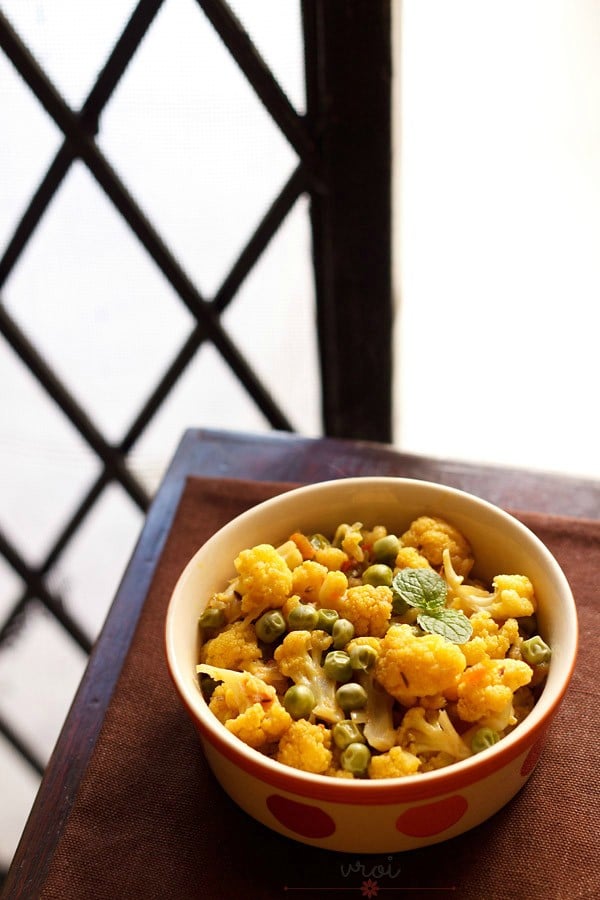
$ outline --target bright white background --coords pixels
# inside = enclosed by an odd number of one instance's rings
[[[595,396],[599,372],[595,307],[600,293],[600,6],[593,0],[395,0],[396,298],[395,443],[405,451],[598,476],[599,446]],[[100,146],[202,291],[211,297],[254,226],[292,170],[296,159],[224,52],[194,0],[167,0],[101,119]],[[74,165],[3,292],[1,300],[112,442],[118,440],[191,329],[189,315],[128,232],[83,166]],[[0,524],[28,561],[39,562],[98,470],[96,461],[6,346],[0,343]],[[302,434],[320,432],[307,204],[300,201],[224,320]],[[86,660],[41,608],[34,608],[25,627],[0,654],[0,712],[43,759],[48,758]],[[0,5],[72,107],[79,107],[133,6],[133,0],[112,0],[83,7],[72,0],[0,0]],[[268,426],[209,347],[202,349],[134,452],[135,473],[153,490],[186,425],[265,431]],[[90,635],[97,634],[142,522],[140,515],[117,487],[107,492],[51,578]],[[0,61],[0,252],[59,145],[61,137],[4,58]],[[303,111],[302,54],[297,0],[238,0],[232,3],[299,111]],[[0,866],[9,862],[37,788],[37,778],[0,739]],[[19,596],[21,585],[0,559],[0,620]]]
[[[594,0],[423,0],[404,0],[403,11],[400,75],[397,205],[400,318],[397,340],[396,440],[406,450],[599,476],[600,441],[595,399],[599,379],[597,310],[600,290],[600,5]]]

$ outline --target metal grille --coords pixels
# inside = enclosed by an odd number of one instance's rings
[[[342,246],[335,247],[336,224],[346,219],[352,204],[331,209],[336,195],[328,188],[361,157],[366,176],[358,188],[372,193],[374,182],[381,188],[382,202],[376,253],[369,254],[369,239],[362,237],[367,262],[361,278],[369,278],[369,266],[380,268],[377,304],[385,326],[391,314],[389,278],[389,200],[389,169],[374,173],[363,140],[354,153],[348,146],[348,133],[332,136],[326,125],[344,86],[335,76],[342,41],[363,31],[365,20],[375,27],[374,41],[389,42],[389,4],[308,1],[302,4],[305,45],[308,110],[306,117],[296,111],[235,15],[223,0],[196,0],[200,12],[204,14],[298,158],[294,170],[257,225],[213,297],[205,297],[181,266],[154,223],[148,219],[96,142],[102,113],[165,0],[140,0],[79,111],[70,107],[0,9],[0,47],[62,134],[63,142],[29,202],[0,259],[0,333],[100,461],[100,471],[39,566],[32,567],[0,528],[0,553],[26,586],[0,625],[0,644],[16,630],[33,601],[41,602],[86,654],[91,650],[91,640],[68,611],[63,597],[52,587],[48,577],[109,484],[118,483],[138,509],[145,512],[151,499],[129,464],[131,451],[202,344],[210,341],[273,429],[292,430],[290,421],[224,327],[222,315],[301,195],[311,198],[315,271],[323,384],[324,432],[331,434],[388,440],[389,436],[389,348],[381,337],[382,318],[377,322],[377,356],[365,363],[371,375],[383,370],[377,402],[354,384],[365,379],[359,365],[343,383],[338,375],[345,366],[344,352],[350,354],[365,340],[351,293],[365,290],[365,283],[336,285]],[[74,161],[82,161],[194,319],[194,327],[116,445],[109,442],[2,303],[1,292]],[[42,774],[43,764],[21,738],[11,723],[0,718],[0,732],[36,771]],[[381,95],[383,118],[379,144],[384,162],[389,151],[389,90]],[[340,72],[357,87],[361,75],[359,65],[355,74]],[[345,141],[348,152],[340,165],[337,142]],[[340,40],[332,42],[332,33],[342,24]],[[352,416],[346,401],[353,396]],[[342,289],[345,299],[335,301]],[[346,349],[340,351],[339,334]]]

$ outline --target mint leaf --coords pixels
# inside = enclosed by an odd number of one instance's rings
[[[447,585],[443,578],[432,569],[420,568],[405,568],[396,574],[391,585],[393,597],[394,612],[398,614],[408,606],[434,613],[438,610],[444,608],[447,594]]]
[[[469,619],[460,611],[452,609],[444,608],[436,612],[419,614],[416,621],[423,631],[440,635],[449,641],[458,644],[466,643],[470,639],[473,630]]]
[[[396,574],[391,585],[393,598],[392,605],[394,614],[401,615],[410,607],[418,609],[417,623],[423,631],[440,635],[448,641],[458,644],[466,643],[472,635],[472,625],[463,612],[445,607],[448,588],[447,583],[438,573],[431,569],[419,568],[405,568]]]

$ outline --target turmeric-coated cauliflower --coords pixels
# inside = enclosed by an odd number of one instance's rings
[[[398,732],[398,744],[425,762],[436,756],[434,768],[464,759],[471,755],[471,751],[456,730],[446,711],[442,710],[435,712],[428,711],[420,706],[409,708],[404,716]]]
[[[255,630],[251,622],[242,619],[234,623],[203,644],[200,651],[200,661],[209,665],[235,670],[247,669],[254,662],[262,658],[262,652],[257,642]]]
[[[291,716],[277,700],[267,704],[257,702],[236,717],[225,722],[225,726],[245,743],[255,749],[260,749],[279,740],[290,726],[292,722]]]
[[[432,567],[439,568],[442,564],[442,556],[445,549],[449,551],[452,563],[456,572],[461,575],[467,576],[473,567],[474,561],[471,548],[467,540],[458,529],[440,517],[422,516],[412,522],[408,529],[401,537],[402,545],[416,548],[430,563]]]
[[[325,773],[332,766],[331,733],[324,725],[311,723],[306,719],[299,719],[291,724],[282,737],[275,757],[279,762],[301,770],[317,774]]]
[[[532,668],[522,661],[509,658],[503,659],[492,659],[486,658],[465,670],[458,680],[457,691],[458,698],[457,709],[460,718],[466,722],[477,722],[482,726],[490,727],[499,732],[516,723],[513,706],[513,696],[516,691],[531,682]]]
[[[417,548],[412,546],[404,546],[399,549],[395,559],[395,565],[397,569],[412,568],[431,568],[429,560],[419,552]]]
[[[364,559],[364,552],[362,547],[363,537],[361,530],[363,523],[357,522],[350,526],[341,526],[338,530],[338,535],[342,528],[347,528],[341,537],[341,547],[351,560],[361,563]]]
[[[210,709],[229,731],[236,735],[249,746],[255,749],[261,749],[279,740],[292,723],[292,718],[281,704],[274,688],[247,672],[235,672],[224,668],[202,664],[197,666],[197,673],[209,675],[214,681],[220,682],[213,692],[209,704]]]
[[[348,580],[344,572],[337,570],[329,570],[320,588],[318,600],[320,607],[325,608],[333,608],[334,604],[339,603],[348,587]]]
[[[388,628],[392,612],[392,593],[390,588],[383,585],[375,586],[368,584],[362,584],[351,587],[340,597],[332,595],[328,597],[328,605],[339,612],[339,614],[350,621],[354,627],[356,636],[365,636],[382,637]]]
[[[315,561],[324,566],[331,571],[341,570],[349,561],[349,557],[341,548],[330,545],[317,548],[315,552]]]
[[[283,559],[286,563],[289,569],[293,570],[302,563],[303,557],[301,551],[295,542],[291,539],[276,547],[277,552]]]
[[[499,574],[493,579],[491,592],[477,586],[464,583],[464,578],[456,569],[450,553],[443,553],[444,576],[449,588],[449,605],[468,614],[485,609],[494,620],[532,616],[537,607],[532,583],[528,577],[520,574]]]
[[[315,600],[318,596],[328,571],[326,567],[313,560],[306,560],[293,571],[292,584],[292,589],[294,593],[299,595],[303,602],[310,602]]]
[[[326,675],[321,663],[322,653],[331,646],[332,637],[323,630],[296,630],[288,633],[281,644],[275,650],[274,657],[281,673],[292,680],[295,684],[309,687],[315,699],[314,715],[329,722],[336,722],[344,717],[335,697],[336,683]]]
[[[405,749],[399,746],[394,746],[388,752],[372,756],[369,765],[368,771],[369,777],[373,779],[402,777],[416,773],[419,770],[420,762],[419,758]]]
[[[457,679],[465,669],[466,661],[463,653],[457,645],[436,634],[425,634],[417,637],[409,625],[391,625],[381,642],[381,652],[376,664],[376,678],[391,695],[407,706],[413,705],[417,697],[436,695],[455,688]]]
[[[533,586],[528,576],[514,574],[510,575],[499,574],[493,580],[493,600],[490,606],[486,608],[492,617],[498,619],[505,619],[509,617],[526,617],[532,615],[536,610],[536,605]]]
[[[267,609],[281,607],[291,592],[292,586],[292,573],[286,561],[271,544],[260,544],[250,549],[242,550],[234,562],[238,576],[235,589],[242,595],[241,608],[243,614],[257,617]]]
[[[516,619],[512,618],[507,619],[501,626],[495,621],[487,610],[482,610],[471,615],[470,622],[473,629],[472,635],[468,642],[460,646],[468,665],[473,665],[486,658],[501,659],[507,655],[511,647],[517,645],[520,641],[519,629]]]

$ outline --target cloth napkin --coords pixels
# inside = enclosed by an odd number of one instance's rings
[[[221,789],[207,766],[195,732],[172,686],[165,663],[163,637],[166,608],[176,579],[192,554],[211,534],[237,514],[291,485],[190,478],[185,488],[89,766],[60,839],[41,895],[43,899],[150,900],[323,897],[453,897],[468,900],[518,900],[595,898],[600,896],[598,741],[599,721],[598,635],[600,626],[597,579],[600,571],[600,523],[512,511],[550,547],[568,577],[577,602],[581,633],[580,652],[574,678],[550,732],[539,764],[521,792],[493,818],[462,836],[421,850],[385,855],[342,854],[306,846],[274,833],[242,812]]]

